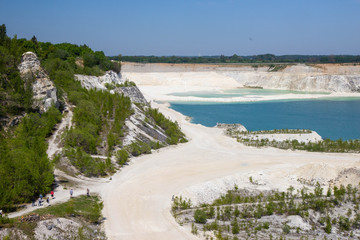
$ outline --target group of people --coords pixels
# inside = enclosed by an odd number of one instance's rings
[[[44,195],[40,194],[38,199],[37,200],[38,204],[37,206],[42,206],[43,204],[43,196]],[[32,206],[36,206],[36,199],[37,198],[33,198],[32,201]],[[70,189],[70,198],[72,198],[74,193],[74,190],[72,189]],[[47,196],[46,201],[49,207],[50,205],[50,197],[48,197]],[[54,191],[51,191],[50,194],[52,199],[56,198],[54,196]],[[87,196],[90,196],[90,191],[88,187],[87,190]]]
[[[36,199],[34,196],[32,199],[32,204],[33,208],[35,206],[43,206],[43,198],[44,198],[42,194],[40,194],[38,200],[37,198],[38,205],[36,205]],[[46,201],[49,207],[51,205],[50,202],[50,197],[48,197],[47,196]],[[70,189],[70,198],[72,198],[74,192],[73,189]],[[56,198],[54,196],[54,191],[51,191],[50,194],[52,199]],[[90,192],[89,188],[87,188],[86,193],[88,197],[90,196]],[[0,209],[0,217],[2,217],[3,213],[2,209],[1,211]]]
[[[42,194],[40,194],[38,199],[37,200],[38,204],[37,206],[42,206],[43,204],[43,198],[44,198]],[[46,201],[49,207],[51,205],[50,202],[50,197],[48,197],[47,196]],[[32,200],[32,206],[36,206],[36,199],[34,197]],[[51,194],[51,198],[54,199],[54,191],[51,191],[50,194]]]

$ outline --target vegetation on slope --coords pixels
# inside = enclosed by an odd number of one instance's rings
[[[305,142],[299,142],[296,140],[288,141],[290,140],[282,141],[269,141],[268,139],[256,140],[254,139],[238,138],[238,142],[240,142],[248,146],[264,147],[267,146],[283,149],[299,150],[303,150],[313,152],[335,152],[346,153],[344,152],[351,153],[360,153],[360,140],[349,140],[343,141],[341,138],[335,141],[328,139],[322,141],[314,142],[303,143]]]
[[[288,234],[290,239],[304,237],[311,238],[317,236],[324,240],[328,237],[335,238],[339,236],[350,237],[354,237],[355,232],[360,225],[360,217],[358,187],[352,185],[329,188],[326,193],[318,182],[314,187],[313,191],[305,187],[296,191],[291,185],[286,192],[272,191],[256,192],[235,188],[229,191],[224,195],[217,199],[211,204],[202,204],[187,211],[191,206],[184,204],[188,201],[176,197],[173,206],[175,216],[177,217],[181,224],[191,224],[193,234],[199,234],[200,230],[205,234],[214,236],[218,239],[256,239],[260,238],[273,239],[285,239]],[[288,225],[290,221],[288,216],[295,216],[299,223],[304,222],[301,227],[296,227]]]
[[[64,102],[68,101],[75,106],[74,111],[72,128],[67,131],[64,138],[65,154],[73,165],[87,176],[101,176],[115,171],[110,159],[100,159],[91,157],[92,154],[99,154],[99,149],[104,148],[109,158],[113,153],[115,146],[122,146],[121,139],[124,135],[123,130],[124,122],[133,112],[130,99],[121,94],[111,94],[107,91],[87,90],[81,87],[80,82],[74,80],[74,74],[100,75],[109,70],[120,71],[120,64],[109,60],[102,52],[95,52],[85,45],[80,46],[68,43],[56,44],[38,42],[35,36],[30,40],[18,39],[16,35],[12,38],[6,36],[6,26],[1,24],[0,29],[0,156],[0,208],[6,211],[11,209],[14,204],[29,201],[33,198],[48,192],[53,181],[53,164],[48,158],[46,151],[47,147],[46,138],[50,135],[55,124],[61,120],[61,112],[53,107],[46,113],[41,115],[32,108],[32,89],[31,84],[26,84],[21,77],[17,67],[20,63],[22,54],[27,51],[31,51],[37,54],[42,66],[56,86],[59,99],[62,103],[60,109],[64,109]],[[173,123],[156,110],[149,110],[148,117],[152,118],[163,127],[169,137],[168,144],[174,144],[185,140],[177,124]],[[128,161],[128,154],[138,155],[144,153],[148,153],[162,146],[161,144],[153,142],[149,143],[138,142],[132,144],[127,148],[120,150],[117,159],[121,166]],[[9,128],[5,127],[11,117],[27,114],[18,126]],[[133,86],[133,83],[126,82],[124,86]]]
[[[343,152],[354,153],[360,153],[360,140],[357,139],[353,140],[342,140],[341,138],[337,140],[326,139],[322,141],[304,143],[296,140],[276,141],[275,140],[271,141],[267,139],[249,139],[247,135],[268,134],[304,134],[311,133],[311,130],[298,130],[279,129],[273,130],[251,131],[246,132],[235,131],[229,128],[226,130],[226,134],[232,137],[237,139],[237,141],[242,143],[248,146],[263,147],[269,146],[284,149],[299,150],[303,150],[313,152],[338,152],[345,153]]]
[[[156,109],[148,108],[147,112],[145,113],[155,120],[156,124],[166,131],[165,132],[169,137],[166,141],[170,144],[176,144],[179,142],[186,142],[185,136],[181,131],[179,126],[177,122],[173,122],[169,119],[167,118]]]
[[[18,39],[16,35],[12,38],[6,36],[6,25],[0,25],[0,118],[1,122],[0,135],[0,209],[9,210],[13,204],[29,201],[33,197],[49,192],[53,179],[53,166],[46,153],[47,145],[45,138],[49,136],[55,124],[61,120],[61,114],[57,109],[53,108],[46,113],[41,115],[31,108],[32,102],[32,89],[31,84],[26,84],[21,77],[17,67],[20,62],[23,53],[29,51],[35,52],[39,57],[43,66],[55,83],[61,98],[64,93],[68,94],[71,101],[80,106],[75,111],[76,130],[80,132],[78,141],[74,140],[67,145],[80,145],[80,140],[92,136],[96,137],[102,122],[98,120],[95,125],[91,115],[94,108],[98,119],[107,114],[112,114],[111,105],[121,103],[114,111],[115,115],[122,119],[128,115],[130,100],[122,96],[110,96],[106,93],[89,92],[81,88],[80,84],[74,80],[73,73],[93,74],[98,75],[109,69],[119,71],[121,66],[108,60],[102,52],[93,52],[87,45],[79,46],[67,43],[61,44],[55,44],[38,42],[35,36],[30,40]],[[5,131],[3,127],[11,117],[26,113],[20,124]],[[114,130],[122,127],[114,123]]]
[[[11,207],[15,203],[21,203],[25,201],[29,201],[34,196],[48,192],[53,181],[53,166],[46,153],[47,145],[45,138],[49,136],[53,127],[61,118],[61,113],[53,107],[47,112],[41,115],[37,113],[29,113],[21,122],[12,135],[2,132],[0,136],[0,208],[5,209]]]

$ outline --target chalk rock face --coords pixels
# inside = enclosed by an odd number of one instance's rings
[[[305,74],[299,75],[283,73],[282,74],[276,73],[251,73],[245,74],[241,73],[229,72],[224,75],[233,77],[237,81],[244,86],[257,87],[262,87],[268,89],[298,90],[299,91],[316,91],[353,93],[360,92],[360,75],[319,75],[321,74],[313,75],[307,75]]]
[[[26,81],[24,82],[32,81],[33,98],[34,102],[32,108],[38,108],[40,112],[46,112],[53,104],[58,108],[59,104],[57,97],[57,93],[56,95],[57,90],[54,84],[44,70],[41,68],[40,63],[35,53],[31,52],[27,52],[22,55],[22,60],[18,68],[20,72],[21,77]]]
[[[97,77],[98,76],[89,76],[85,75],[75,74],[75,78],[79,81],[80,81],[83,87],[87,89],[92,89],[94,88],[100,90],[107,90],[105,84],[113,84],[111,85],[121,84],[125,82],[121,79],[121,76],[113,71],[106,71],[105,75]]]
[[[109,90],[106,86],[108,84],[112,85],[113,89],[110,90],[110,93],[114,93],[116,92],[121,93],[130,98],[132,102],[136,103],[147,104],[147,102],[140,90],[136,86],[124,87],[118,87],[117,85],[125,83],[121,76],[122,75],[117,74],[113,71],[106,71],[105,75],[97,77],[98,76],[91,76],[75,74],[75,78],[80,81],[82,86],[87,89]]]
[[[263,65],[256,67],[249,65],[238,65],[200,64],[174,64],[152,63],[128,63],[122,63],[122,74],[130,79],[139,85],[159,85],[186,86],[186,84],[195,86],[224,87],[234,88],[239,87],[259,87],[267,89],[275,89],[305,91],[320,92],[355,93],[360,93],[360,64],[319,64],[309,65],[301,64],[289,65],[282,69],[274,71],[269,66]]]
[[[135,103],[148,104],[148,103],[143,95],[139,89],[135,86],[130,86],[132,87],[122,87],[115,89],[117,91],[122,93],[126,96],[128,96],[131,100],[131,101]]]

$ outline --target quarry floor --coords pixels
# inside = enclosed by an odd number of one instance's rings
[[[172,195],[180,195],[190,198],[196,203],[205,201],[209,202],[237,184],[241,188],[272,189],[286,190],[291,184],[297,188],[303,187],[299,179],[311,181],[315,179],[325,185],[331,180],[337,179],[337,184],[359,183],[358,175],[346,177],[341,177],[341,170],[360,167],[359,154],[340,154],[314,153],[268,148],[260,148],[246,147],[224,134],[221,129],[204,127],[190,123],[185,116],[168,108],[166,104],[152,103],[153,107],[159,108],[161,112],[172,119],[177,121],[188,138],[189,142],[175,146],[164,148],[150,155],[146,155],[132,159],[131,163],[115,175],[110,183],[103,185],[101,192],[104,202],[103,214],[105,218],[104,225],[106,234],[109,239],[197,239],[187,228],[179,225],[170,213]],[[253,184],[249,182],[250,175],[257,184]]]

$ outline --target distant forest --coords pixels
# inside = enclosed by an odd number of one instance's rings
[[[360,55],[286,55],[278,56],[271,54],[267,54],[248,56],[239,56],[235,54],[231,56],[226,56],[222,55],[218,56],[201,56],[197,57],[193,56],[120,56],[122,55],[108,57],[112,60],[119,60],[127,62],[154,63],[245,63],[311,63],[313,64],[318,63],[360,63]]]

